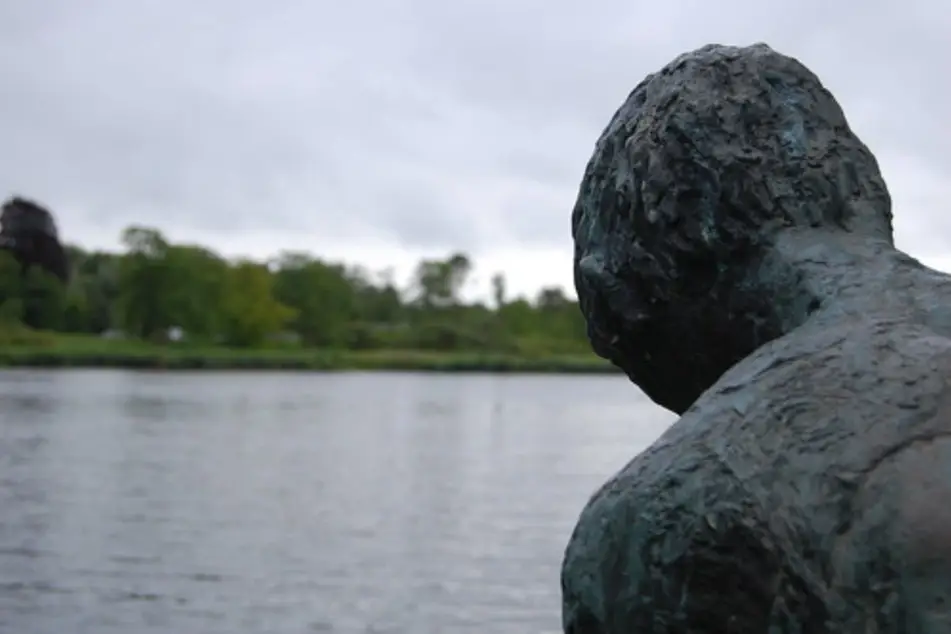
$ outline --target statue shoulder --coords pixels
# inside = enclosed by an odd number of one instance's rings
[[[747,403],[779,403],[795,396],[822,400],[847,398],[872,402],[888,393],[910,393],[919,388],[934,390],[936,374],[951,369],[951,334],[938,332],[928,325],[903,319],[858,318],[830,323],[819,322],[796,330],[763,346],[727,371],[697,402],[691,410],[714,413],[728,404],[742,413]]]

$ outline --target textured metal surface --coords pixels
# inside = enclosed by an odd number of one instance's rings
[[[585,173],[573,215],[577,287],[594,349],[620,366],[654,401],[683,416],[669,431],[600,489],[583,510],[566,552],[562,576],[564,629],[571,634],[951,632],[951,327],[951,278],[926,268],[892,246],[890,198],[875,159],[850,128],[836,100],[803,65],[761,44],[745,48],[708,46],[680,57],[636,87],[603,133]]]

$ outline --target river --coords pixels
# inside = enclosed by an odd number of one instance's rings
[[[177,373],[77,370],[0,372],[0,632],[14,634],[303,634],[453,634],[457,633],[542,634],[560,632],[559,569],[563,550],[582,505],[597,486],[661,433],[672,420],[622,377],[403,374],[399,373]]]

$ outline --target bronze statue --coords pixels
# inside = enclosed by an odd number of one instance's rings
[[[681,56],[637,86],[601,135],[585,173],[572,217],[576,285],[593,348],[621,368],[652,400],[682,416],[664,435],[596,492],[583,511],[566,550],[562,574],[564,631],[569,634],[838,634],[951,632],[951,277],[930,269],[893,247],[891,201],[874,156],[851,130],[839,105],[814,74],[797,61],[761,44],[743,48],[711,45]]]

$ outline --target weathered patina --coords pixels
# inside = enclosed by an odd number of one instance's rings
[[[890,198],[874,156],[852,131],[835,99],[804,65],[759,43],[750,47],[707,46],[681,56],[637,86],[603,132],[587,167],[572,218],[576,285],[594,350],[615,363],[654,401],[682,416],[665,434],[593,495],[570,538],[562,571],[564,630],[571,634],[752,633],[951,633],[951,277],[930,269],[893,247]]]

